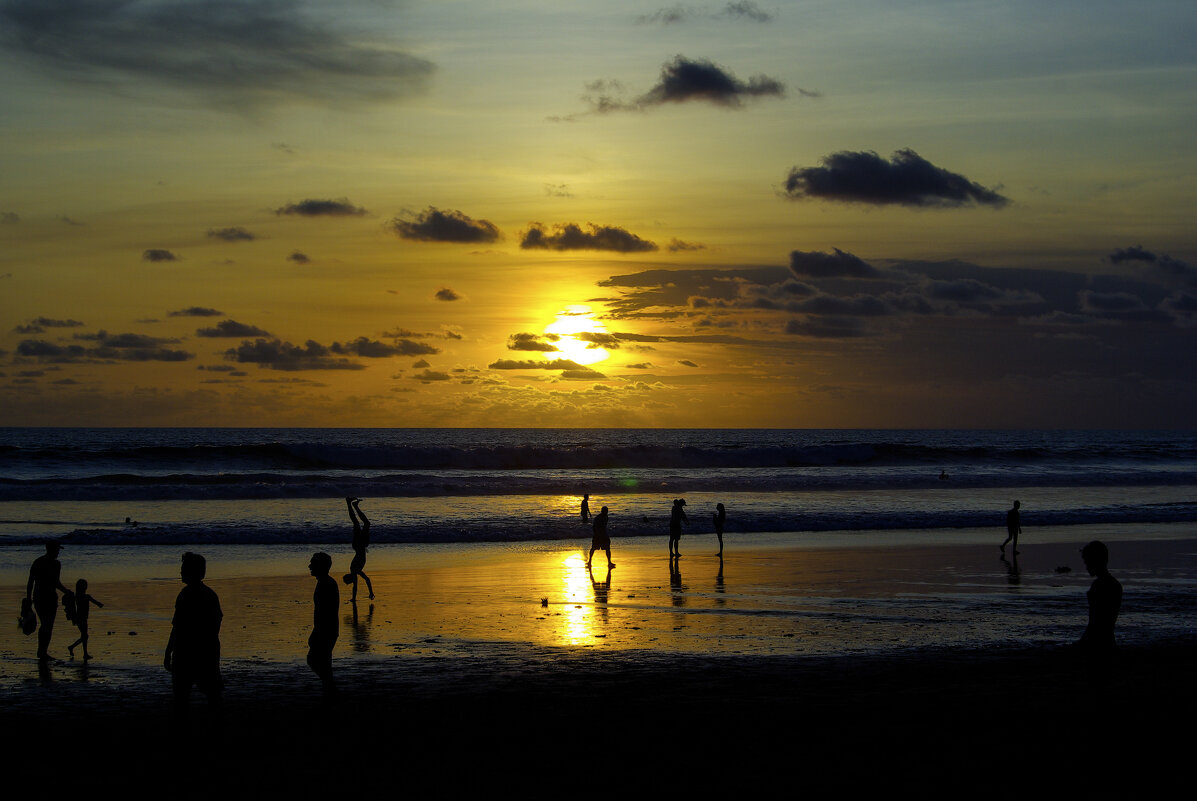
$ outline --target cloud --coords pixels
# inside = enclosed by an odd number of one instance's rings
[[[163,249],[146,249],[141,256],[144,261],[155,262],[171,262],[179,260],[179,257],[169,250]]]
[[[269,332],[252,325],[245,324],[229,319],[220,322],[214,327],[203,328],[197,329],[196,334],[202,337],[270,337]]]
[[[691,6],[679,4],[636,17],[637,24],[658,24],[667,25],[681,23],[696,19],[731,20],[745,20],[761,23],[773,21],[774,16],[763,10],[755,3],[748,0],[739,0],[739,2],[729,2],[718,11],[713,12]]]
[[[680,365],[693,368],[697,368],[699,365],[692,361],[687,359],[686,359],[676,361]]]
[[[425,359],[420,359],[411,365],[413,369],[427,368],[431,366],[429,362]]]
[[[451,376],[447,373],[425,369],[421,373],[410,376],[408,378],[421,381],[425,383],[450,380]]]
[[[167,312],[169,317],[204,317],[219,316],[224,313],[213,308],[193,306],[185,309]]]
[[[47,328],[59,328],[82,327],[85,323],[71,319],[56,319],[44,317],[38,317],[23,325],[19,325],[14,328],[14,332],[21,334],[28,334],[41,333]]]
[[[1010,201],[995,190],[986,188],[962,176],[931,164],[911,149],[895,151],[889,162],[870,151],[841,151],[825,157],[820,167],[792,168],[785,182],[785,195],[794,200],[807,198],[876,205],[898,205],[920,208],[939,208],[962,207],[976,204],[1002,208]]]
[[[339,106],[389,101],[420,89],[435,67],[430,62],[369,35],[340,31],[334,17],[312,15],[301,0],[168,0],[153,2],[57,0],[3,0],[0,4],[0,44],[11,53],[69,80],[90,86],[110,83],[116,91],[126,91],[130,84],[196,95],[225,108],[263,107],[296,103],[319,103]]]
[[[337,354],[355,355],[368,358],[385,358],[399,356],[428,355],[440,353],[439,348],[407,339],[397,339],[391,344],[384,343],[376,340],[371,340],[366,337],[359,337],[343,344],[335,342],[329,347],[330,352]]]
[[[311,259],[305,253],[298,251],[294,251],[285,259],[298,264],[305,264],[310,263]]]
[[[527,332],[523,332],[509,335],[507,347],[510,350],[536,352],[558,352],[559,348],[551,342],[557,341],[560,337],[550,334],[544,338],[552,341],[543,341],[538,334]]]
[[[828,317],[813,317],[802,319],[792,319],[787,322],[784,329],[786,334],[826,339],[831,338],[854,338],[870,336],[874,333],[865,326],[861,320],[854,318]]]
[[[453,290],[444,286],[436,292],[434,296],[437,300],[448,302],[459,300],[461,296]]]
[[[540,223],[532,223],[528,231],[524,233],[520,245],[522,249],[581,250],[596,250],[626,253],[655,251],[659,248],[655,243],[641,238],[620,227],[588,224],[589,232],[583,231],[577,224],[568,223],[555,226],[553,234],[548,234]]]
[[[209,229],[206,235],[210,238],[218,239],[227,242],[255,241],[256,236],[242,227],[227,227],[220,229]]]
[[[87,224],[79,221],[78,221],[66,216],[58,216],[56,219],[64,224],[77,227],[81,227]]]
[[[589,368],[567,359],[557,359],[546,361],[500,359],[488,365],[488,369],[497,370],[584,370]]]
[[[387,226],[402,238],[417,241],[455,243],[485,243],[494,242],[502,237],[498,228],[488,220],[476,220],[457,210],[449,210],[443,211],[430,206],[412,219],[394,218]]]
[[[544,184],[545,194],[552,197],[572,197],[574,196],[567,184],[549,184]]]
[[[307,341],[302,347],[278,340],[257,339],[253,341],[245,341],[235,348],[228,349],[224,354],[227,359],[241,363],[254,363],[263,368],[285,371],[318,370],[362,370],[365,366],[343,357],[334,356],[330,349],[312,340]]]
[[[790,253],[790,268],[798,277],[819,278],[844,277],[857,278],[876,278],[882,276],[879,271],[853,254],[835,248],[833,255],[818,251],[806,252],[795,250]]]
[[[591,112],[601,114],[619,111],[641,111],[666,104],[696,101],[707,102],[727,108],[741,108],[745,99],[768,97],[785,97],[785,87],[779,80],[763,75],[752,76],[746,82],[738,79],[731,72],[707,59],[691,59],[679,55],[662,66],[659,81],[645,93],[631,100],[622,99],[623,87],[619,82],[602,80],[593,82],[587,86],[587,93],[583,98],[591,107]]]
[[[96,342],[96,346],[60,345],[42,340],[24,340],[19,344],[16,352],[19,357],[34,359],[42,363],[65,363],[119,361],[133,361],[137,362],[154,361],[176,362],[195,358],[193,353],[162,347],[178,340],[160,339],[132,333],[113,335],[101,331],[95,334],[76,335],[75,339]]]
[[[16,224],[20,222],[20,218],[18,214],[14,212],[0,212],[0,224],[7,225]]]
[[[1147,273],[1166,282],[1179,281],[1190,286],[1197,286],[1197,266],[1188,263],[1165,254],[1158,254],[1137,245],[1122,249],[1117,249],[1109,254],[1107,258],[1111,263],[1118,264],[1125,262],[1139,262],[1144,265]]]
[[[297,203],[289,203],[274,210],[275,215],[295,215],[308,217],[327,216],[339,217],[348,216],[363,216],[368,213],[366,209],[355,206],[346,198],[338,199],[305,199]]]
[[[1146,250],[1140,245],[1136,245],[1123,249],[1116,249],[1108,255],[1108,260],[1113,263],[1117,264],[1125,261],[1132,261],[1155,262],[1158,258],[1156,254]]]
[[[706,249],[706,245],[686,242],[674,237],[667,246],[667,250],[671,252],[677,252],[694,251]]]

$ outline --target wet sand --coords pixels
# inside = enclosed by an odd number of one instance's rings
[[[886,548],[730,546],[724,564],[706,553],[714,538],[683,538],[680,566],[671,572],[664,543],[616,543],[609,587],[604,566],[591,580],[576,544],[460,549],[372,549],[368,566],[378,599],[353,611],[342,588],[343,622],[333,664],[342,692],[328,703],[303,661],[313,583],[301,552],[251,570],[222,568],[223,548],[208,548],[209,583],[222,596],[226,712],[219,730],[197,693],[190,739],[169,729],[169,678],[160,665],[178,580],[160,574],[160,554],[94,582],[89,591],[107,605],[91,614],[93,663],[57,662],[38,672],[33,641],[7,627],[0,635],[4,747],[31,769],[69,765],[85,774],[84,788],[117,787],[129,795],[276,797],[302,792],[413,791],[441,795],[514,789],[525,795],[690,792],[851,791],[856,788],[996,795],[1016,792],[1133,788],[1140,793],[1180,772],[1173,759],[1190,738],[1169,731],[1197,711],[1197,638],[1193,630],[1197,543],[1186,537],[1120,541],[1105,532],[1128,595],[1120,625],[1121,660],[1109,674],[1090,671],[1065,648],[1084,627],[1084,577],[1075,548],[1093,532],[1070,531],[1024,546],[1017,572],[989,545],[913,540]],[[62,657],[76,630],[59,617],[52,652]],[[15,610],[24,588],[10,583],[0,588],[0,604]],[[63,554],[65,580],[73,576],[77,552]]]

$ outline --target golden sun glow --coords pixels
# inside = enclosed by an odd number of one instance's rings
[[[593,317],[593,310],[588,305],[572,305],[557,314],[556,320],[545,328],[545,333],[559,337],[553,343],[557,348],[561,358],[569,360],[581,365],[590,365],[607,359],[610,355],[608,351],[600,346],[601,336],[585,336],[589,335],[608,335],[605,326]]]

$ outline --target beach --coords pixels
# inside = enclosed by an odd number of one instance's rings
[[[177,782],[178,749],[195,748],[213,768],[185,785],[192,791],[279,795],[308,788],[403,789],[455,794],[452,784],[509,786],[547,795],[554,781],[579,781],[594,792],[635,765],[671,773],[680,787],[736,789],[748,778],[825,787],[889,781],[876,772],[941,789],[997,771],[1051,770],[1061,782],[1081,782],[1077,762],[1119,753],[1119,770],[1165,778],[1175,745],[1166,724],[1194,712],[1197,540],[1191,527],[1172,525],[1137,532],[1116,526],[1045,528],[1023,543],[1016,567],[991,537],[908,531],[901,538],[761,536],[730,540],[724,560],[714,557],[713,536],[682,537],[682,559],[670,563],[664,538],[613,539],[614,569],[608,572],[601,551],[587,572],[588,542],[372,547],[368,566],[377,598],[349,604],[349,588],[341,583],[341,628],[333,663],[340,696],[329,703],[304,662],[314,580],[305,571],[311,548],[194,547],[209,558],[208,583],[221,597],[225,719],[217,735],[200,693],[192,700],[194,740],[170,735],[170,683],[161,663],[178,582],[176,547],[145,548],[103,569],[104,548],[64,550],[64,581],[94,564],[90,593],[106,604],[91,614],[93,662],[64,659],[75,630],[59,616],[51,652],[63,659],[38,672],[34,640],[7,626],[0,637],[0,671],[7,749],[50,767],[66,753],[57,745],[43,754],[22,748],[37,731],[56,743],[77,736],[94,786],[123,786],[129,759],[161,781]],[[1096,679],[1066,648],[1084,629],[1086,577],[1077,548],[1097,535],[1110,544],[1113,571],[1127,588],[1118,630],[1122,651],[1116,672]],[[0,604],[15,611],[25,590],[16,564],[37,555],[34,548],[5,548]],[[332,547],[335,575],[349,562],[342,545]]]

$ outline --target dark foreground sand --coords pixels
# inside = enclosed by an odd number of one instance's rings
[[[342,694],[332,703],[323,700],[303,667],[227,670],[224,724],[218,728],[201,697],[194,699],[191,736],[172,732],[166,686],[118,690],[85,682],[45,686],[4,711],[2,748],[21,775],[44,775],[53,792],[117,790],[119,797],[280,797],[320,793],[389,793],[436,797],[515,791],[524,797],[721,793],[753,796],[872,792],[970,797],[1072,795],[1151,797],[1176,781],[1188,782],[1197,702],[1197,643],[1177,642],[1124,650],[1109,677],[1093,674],[1063,648],[999,653],[912,653],[883,657],[711,657],[630,652],[587,653],[511,645],[476,659],[417,657],[359,660],[341,674]]]

